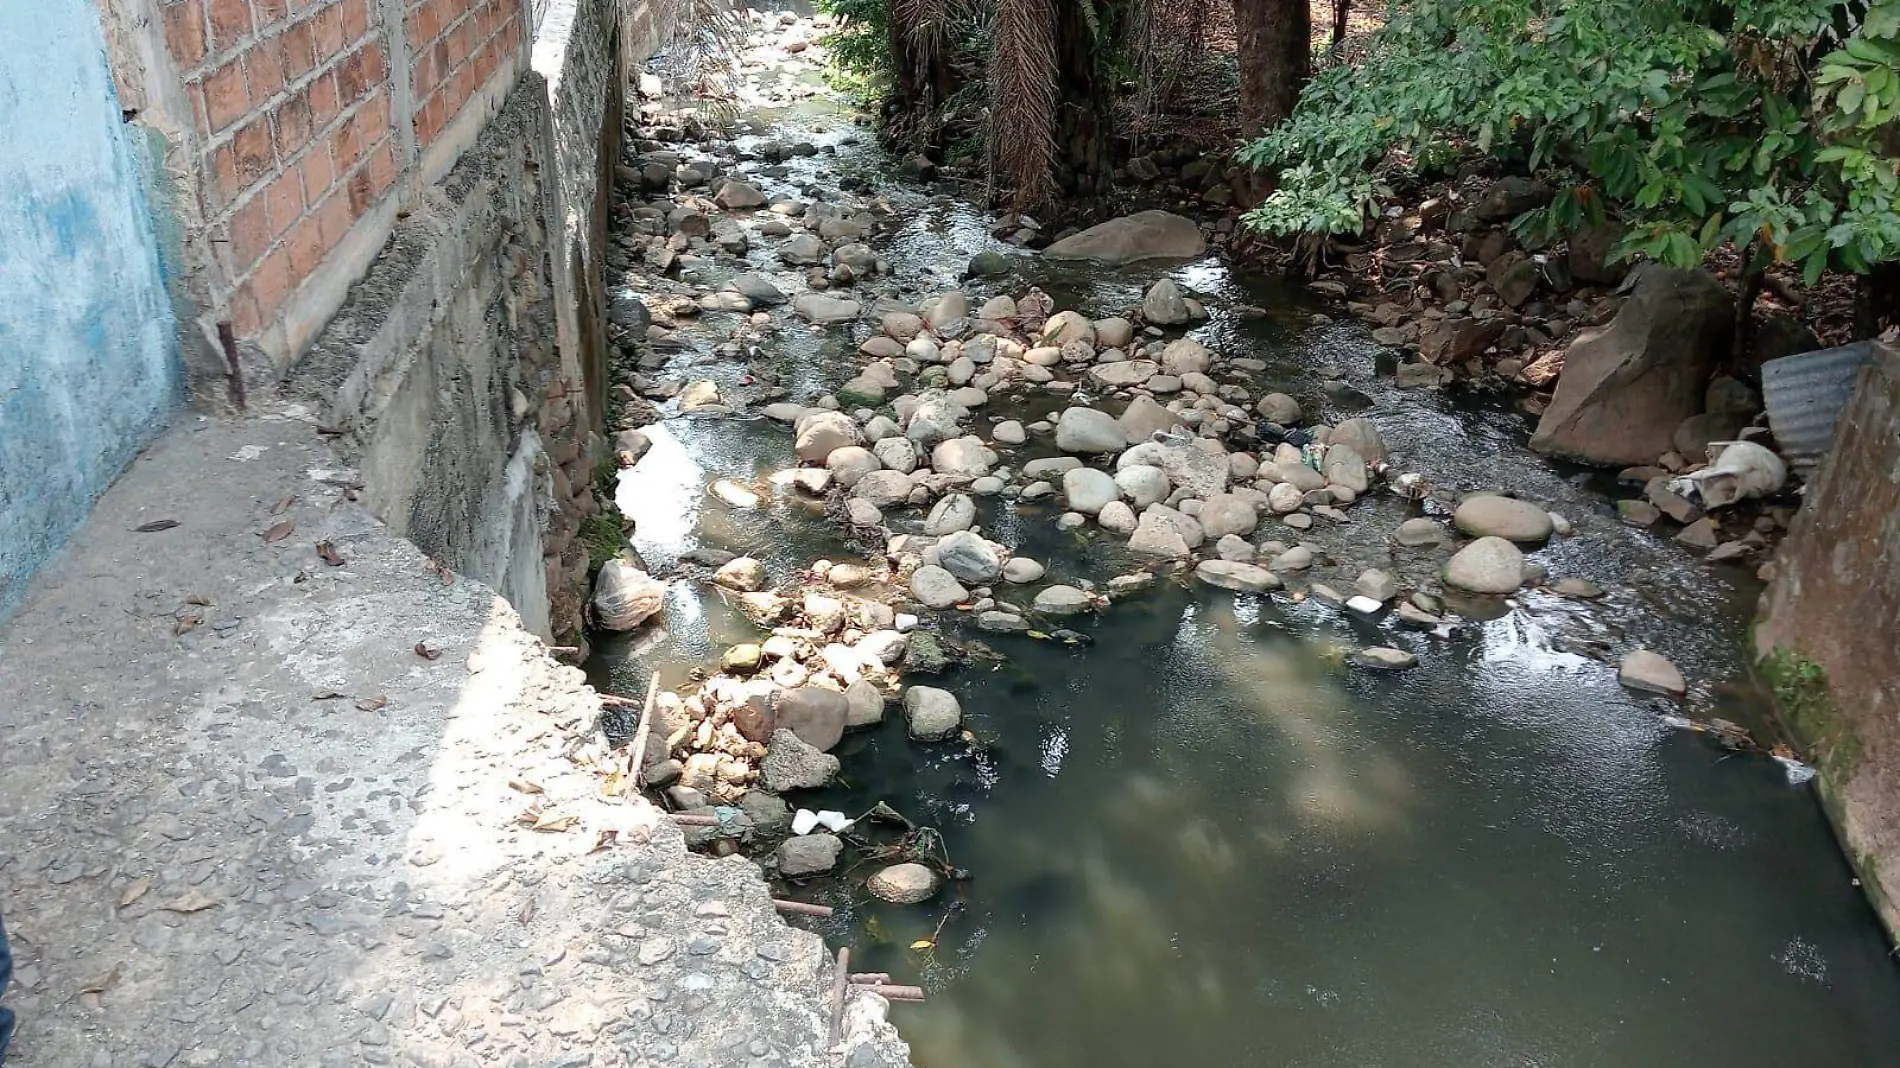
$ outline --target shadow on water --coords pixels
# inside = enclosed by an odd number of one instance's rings
[[[1760,711],[1740,677],[1745,626],[1758,587],[1745,573],[1701,566],[1664,539],[1623,527],[1592,477],[1528,454],[1526,421],[1505,403],[1396,391],[1361,327],[1323,318],[1304,296],[1230,273],[1212,258],[1173,271],[1216,311],[1194,334],[1216,350],[1266,361],[1253,392],[1288,391],[1318,420],[1367,413],[1380,425],[1399,469],[1424,473],[1443,489],[1507,488],[1568,516],[1578,531],[1533,555],[1554,574],[1594,577],[1613,593],[1588,605],[1531,591],[1510,614],[1439,639],[1285,600],[1230,595],[1168,583],[1087,623],[1093,648],[984,636],[1007,660],[950,675],[975,741],[919,746],[895,717],[839,747],[848,782],[799,802],[858,813],[881,799],[942,832],[952,861],[973,874],[928,905],[900,910],[867,900],[861,870],[791,892],[841,907],[829,934],[861,966],[929,987],[930,1003],[894,1010],[922,1067],[1058,1068],[1191,1063],[1293,1066],[1756,1066],[1900,1064],[1900,975],[1807,787],[1790,787],[1778,768],[1673,731],[1576,642],[1660,650],[1705,684],[1691,696],[1692,711],[1755,723]],[[663,422],[630,490],[641,502],[636,548],[658,567],[698,545],[757,555],[780,577],[846,548],[812,507],[771,493],[764,476],[791,461],[786,430],[757,420],[689,417]],[[881,248],[911,298],[948,286],[972,252],[1001,249],[969,202],[889,182],[890,162],[833,117],[765,116],[749,139],[802,137],[837,150],[765,183],[776,194],[823,187],[841,173],[865,176],[910,222]],[[593,668],[601,683],[635,694],[654,663],[668,678],[757,633],[701,586],[678,583],[660,640],[607,647]],[[1352,523],[1299,535],[1334,563],[1311,577],[1346,585],[1362,566],[1391,567],[1413,585],[1429,582],[1443,555],[1402,555],[1385,538],[1412,506],[1387,495],[1356,504]],[[1053,529],[1054,506],[987,504],[987,533],[1049,563],[1054,580],[1114,574],[1115,550]],[[856,361],[844,332],[786,330],[768,354],[801,401],[847,376]],[[1114,314],[1136,302],[1153,273],[1052,270],[1023,258],[1021,276],[1087,313]],[[1370,642],[1413,649],[1420,668],[1375,676],[1345,666],[1343,653]],[[766,492],[769,508],[738,513],[705,494],[723,476]],[[1270,311],[1250,320],[1227,309],[1244,302]],[[708,359],[690,375],[736,373]]]

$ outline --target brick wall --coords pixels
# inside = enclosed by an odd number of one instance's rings
[[[185,238],[199,276],[196,293],[207,323],[230,321],[239,339],[256,345],[275,374],[281,374],[342,300],[342,286],[320,286],[326,299],[300,299],[307,284],[356,232],[346,273],[359,276],[390,228],[423,152],[435,147],[441,171],[473,140],[492,107],[458,127],[457,121],[477,99],[498,100],[526,65],[529,0],[99,0],[119,23],[138,23],[141,9],[155,5],[169,69],[142,70],[143,78],[174,77],[191,114],[174,117],[172,136],[180,141],[182,193],[198,210]]]
[[[428,148],[466,103],[521,48],[525,23],[521,0],[407,0],[407,36],[413,54],[411,88],[415,103],[412,122],[417,145]]]

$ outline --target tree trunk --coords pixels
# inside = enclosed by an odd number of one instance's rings
[[[1331,48],[1337,51],[1342,45],[1348,32],[1351,7],[1351,0],[1334,0],[1334,20],[1331,37]]]
[[[941,27],[918,27],[905,18],[916,10],[914,5],[892,4],[888,26],[889,46],[896,74],[895,100],[900,114],[927,127],[926,133],[935,136],[937,124],[929,121],[933,114],[955,90],[955,76],[946,53]]]
[[[1307,0],[1233,0],[1240,71],[1240,110],[1241,132],[1244,138],[1256,137],[1290,115],[1311,72],[1311,27]]]
[[[1057,22],[1056,50],[1060,91],[1056,128],[1057,184],[1069,206],[1088,213],[1105,201],[1113,186],[1112,124],[1108,88],[1098,69],[1094,36],[1089,24],[1086,6],[1091,0],[1056,0]]]

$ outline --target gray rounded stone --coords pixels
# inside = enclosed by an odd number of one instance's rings
[[[913,739],[929,741],[943,740],[955,736],[961,725],[961,708],[957,698],[947,691],[933,687],[913,686],[906,690],[903,701],[908,733]]]

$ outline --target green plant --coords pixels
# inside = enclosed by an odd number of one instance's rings
[[[1813,763],[1832,777],[1841,778],[1850,773],[1861,757],[1861,742],[1849,724],[1844,721],[1832,697],[1825,669],[1817,662],[1794,650],[1778,647],[1760,661],[1759,669],[1772,694],[1776,713],[1786,727],[1809,752]]]
[[[824,37],[822,42],[828,50],[829,64],[827,79],[833,87],[844,93],[860,106],[875,107],[889,91],[895,75],[895,61],[890,48],[890,0],[819,0],[818,9],[837,20],[835,29]]]
[[[579,525],[577,536],[587,546],[590,570],[597,570],[607,562],[617,557],[625,549],[627,542],[622,529],[622,518],[616,509],[606,508],[596,514],[584,517]]]
[[[1521,233],[1552,235],[1613,212],[1626,224],[1618,256],[1644,255],[1671,265],[1690,267],[1723,242],[1755,247],[1765,260],[1798,264],[1811,281],[1830,266],[1860,273],[1900,258],[1900,0],[1871,0],[1865,6],[1809,0],[1416,0],[1394,8],[1358,67],[1334,67],[1312,81],[1290,119],[1241,150],[1242,161],[1280,171],[1279,187],[1246,221],[1280,235],[1349,232],[1362,226],[1370,195],[1444,136],[1466,139],[1481,150],[1514,155],[1561,187],[1552,204],[1517,222]]]

